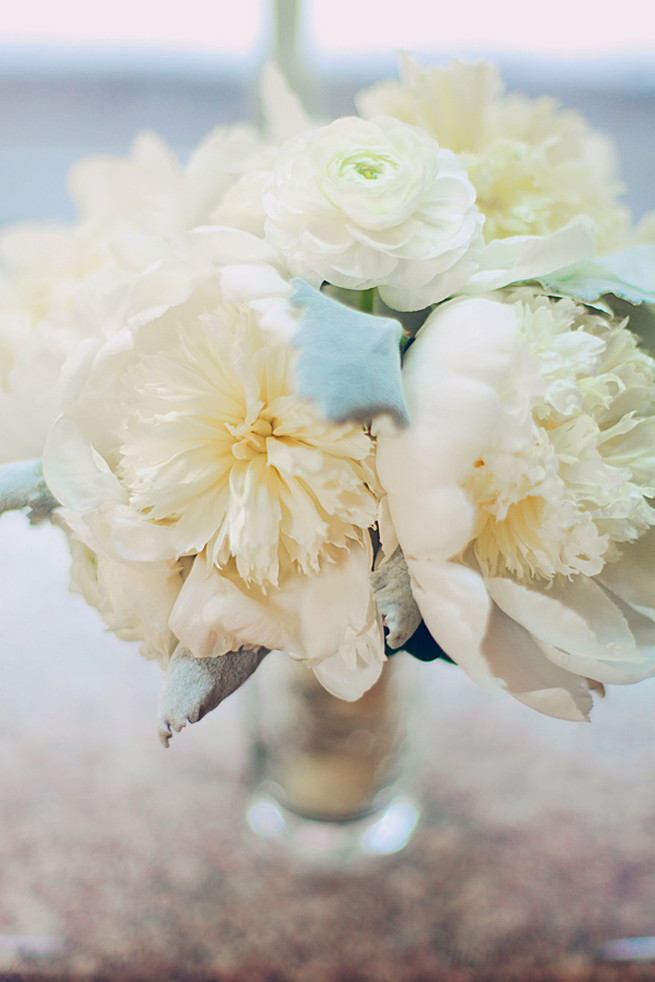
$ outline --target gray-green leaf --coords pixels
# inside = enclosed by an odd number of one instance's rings
[[[611,294],[635,304],[655,302],[655,244],[638,244],[614,253],[568,267],[548,276],[541,278],[541,282],[548,288],[586,302],[594,302],[604,295]]]
[[[395,319],[363,313],[330,298],[301,280],[295,280],[292,300],[305,308],[298,331],[292,342],[300,349],[296,369],[300,393],[315,400],[324,416],[334,422],[342,423],[349,421],[368,424],[377,416],[389,414],[400,427],[408,425],[409,419],[401,384],[400,340],[403,333],[401,324]]]

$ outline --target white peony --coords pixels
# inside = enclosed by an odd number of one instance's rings
[[[291,273],[319,286],[325,280],[335,286],[356,290],[378,287],[382,299],[395,310],[418,310],[445,299],[461,287],[475,267],[481,243],[481,217],[475,202],[475,192],[456,157],[416,128],[384,117],[370,121],[347,116],[287,143],[280,150],[263,197],[266,239],[278,249]]]
[[[103,345],[89,345],[68,386],[63,413],[51,431],[44,458],[45,477],[78,535],[100,556],[97,575],[110,585],[120,562],[129,583],[144,575],[193,567],[181,591],[169,629],[198,656],[217,655],[242,646],[283,646],[316,666],[339,651],[341,660],[353,657],[353,687],[371,685],[384,659],[382,635],[368,583],[371,561],[368,529],[375,521],[377,502],[372,439],[361,426],[334,425],[321,418],[309,402],[297,396],[294,369],[296,350],[287,343],[297,328],[299,311],[289,300],[290,285],[266,259],[275,254],[257,238],[229,229],[202,229],[177,240],[176,253],[147,270],[128,290],[123,327]],[[203,596],[221,595],[220,614],[204,620]],[[125,606],[114,590],[108,622],[118,624]],[[247,624],[241,611],[245,596],[258,615]],[[331,688],[347,688],[343,670]],[[314,615],[322,605],[325,615],[322,628]],[[335,577],[344,587],[335,591]]]
[[[543,235],[553,232],[583,213],[594,221],[599,248],[606,252],[620,245],[629,223],[629,211],[616,200],[624,188],[617,178],[617,153],[609,138],[591,128],[578,112],[561,110],[552,98],[530,99],[516,93],[506,94],[494,65],[454,62],[449,66],[423,69],[407,55],[401,58],[401,81],[384,81],[359,94],[356,101],[360,113],[368,119],[384,114],[422,128],[426,133],[458,155],[476,190],[478,205],[485,218],[485,240],[521,235]]]
[[[655,539],[655,513],[650,502],[655,493],[655,361],[639,350],[634,337],[621,322],[592,312],[568,299],[552,300],[527,287],[516,291],[448,302],[430,315],[406,356],[402,375],[412,424],[404,433],[378,436],[377,464],[394,528],[410,571],[414,595],[429,631],[446,652],[483,686],[503,686],[518,699],[547,714],[575,720],[585,717],[592,703],[585,679],[603,683],[634,682],[655,673],[655,586],[642,560]]]

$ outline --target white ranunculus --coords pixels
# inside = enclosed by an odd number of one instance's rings
[[[359,290],[377,287],[383,300],[395,310],[417,310],[448,297],[461,287],[475,267],[481,241],[481,220],[472,186],[455,156],[417,129],[384,117],[369,121],[347,116],[288,143],[280,149],[263,199],[266,238],[280,251],[292,275],[300,276],[319,286],[325,280],[338,287]]]
[[[450,302],[431,313],[406,356],[402,377],[412,425],[402,433],[378,436],[377,463],[394,527],[410,571],[414,595],[429,631],[446,652],[484,686],[503,686],[518,699],[548,714],[570,719],[584,718],[592,704],[585,678],[602,683],[633,682],[655,673],[655,596],[650,579],[641,578],[644,551],[653,540],[655,480],[655,362],[637,348],[634,337],[621,322],[591,312],[568,299],[553,300],[526,288]]]
[[[401,57],[401,79],[382,82],[359,94],[356,101],[360,114],[369,119],[384,114],[417,126],[459,156],[475,188],[479,207],[485,218],[484,234],[487,241],[518,235],[542,235],[552,233],[581,214],[593,219],[600,249],[607,252],[619,247],[629,224],[629,210],[617,201],[624,188],[617,178],[618,154],[607,136],[591,129],[579,112],[561,110],[551,98],[530,99],[516,93],[506,94],[495,67],[486,63],[472,64],[457,61],[448,66],[423,69],[408,55]]]

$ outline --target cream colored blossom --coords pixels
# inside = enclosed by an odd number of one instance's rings
[[[394,527],[411,573],[414,594],[428,628],[447,653],[485,686],[504,685],[514,696],[548,714],[574,719],[585,717],[592,702],[582,680],[587,677],[603,683],[631,682],[655,673],[651,644],[655,638],[655,594],[643,590],[630,608],[637,543],[653,540],[655,479],[655,362],[639,349],[624,323],[592,312],[568,299],[554,300],[525,288],[474,299],[458,299],[440,307],[428,318],[407,355],[402,375],[412,424],[403,434],[378,436],[377,464]],[[612,596],[598,586],[600,577],[610,577]]]
[[[417,310],[444,299],[461,287],[475,267],[481,243],[479,215],[472,186],[454,155],[417,129],[384,117],[369,122],[347,116],[288,143],[279,152],[263,198],[266,237],[280,252],[292,275],[300,276],[319,286],[324,280],[338,287],[359,290],[377,287],[383,300],[396,310]]]
[[[234,558],[239,576],[246,582],[277,584],[280,571],[293,567],[307,574],[318,571],[320,560],[358,539],[375,518],[370,440],[360,427],[337,427],[321,419],[309,403],[294,395],[293,350],[284,344],[272,344],[257,326],[256,319],[226,310],[191,324],[181,324],[177,338],[154,353],[140,350],[123,376],[121,438],[117,471],[129,493],[131,506],[155,524],[164,526],[176,555],[207,551],[210,562],[223,569]]]
[[[616,199],[623,189],[617,178],[617,153],[607,137],[591,129],[579,113],[559,109],[553,98],[529,99],[516,93],[506,94],[494,65],[456,62],[447,67],[421,68],[408,56],[401,58],[401,80],[381,82],[357,97],[359,112],[368,119],[382,113],[420,127],[442,145],[453,150],[463,163],[476,190],[478,205],[485,217],[484,233],[486,241],[517,235],[545,235],[563,226],[582,213],[595,222],[599,247],[605,252],[619,246],[627,227],[630,213]]]
[[[263,244],[245,234],[221,230],[190,235],[186,254],[147,272],[131,289],[124,329],[80,369],[81,389],[75,389],[46,455],[51,485],[68,497],[80,483],[80,475],[61,473],[60,464],[71,450],[70,426],[74,426],[101,455],[119,484],[128,508],[114,534],[128,560],[161,560],[207,551],[211,563],[223,568],[233,560],[245,582],[276,584],[280,571],[291,567],[307,574],[318,569],[320,562],[359,539],[374,520],[376,510],[371,440],[360,426],[335,426],[322,419],[310,403],[295,394],[295,350],[286,343],[298,324],[298,311],[284,296],[260,298],[261,289],[287,291],[289,286],[264,264],[216,266],[218,253],[236,258],[238,249],[259,256]],[[229,295],[250,293],[249,301],[225,302],[223,288]]]
[[[264,242],[231,229],[202,229],[178,240],[177,253],[139,276],[122,303],[124,326],[103,344],[89,345],[66,391],[63,414],[52,428],[43,461],[47,479],[76,535],[97,555],[85,588],[114,630],[135,637],[143,629],[139,611],[116,587],[123,575],[142,599],[142,585],[164,573],[179,592],[169,606],[166,629],[201,658],[245,646],[281,646],[309,662],[328,687],[354,699],[377,678],[384,655],[383,636],[367,578],[371,563],[368,529],[375,521],[378,499],[371,438],[361,426],[334,425],[321,418],[310,402],[297,396],[294,369],[296,350],[288,343],[298,326],[299,310],[289,302],[290,285],[262,258],[275,256]],[[193,567],[184,585],[176,572]],[[358,587],[345,585],[356,567]],[[351,570],[341,583],[337,570]],[[204,597],[212,598],[204,614]]]

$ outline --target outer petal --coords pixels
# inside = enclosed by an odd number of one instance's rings
[[[53,494],[64,506],[82,512],[90,512],[107,501],[120,501],[124,496],[117,479],[104,460],[85,437],[75,420],[64,415],[55,424],[48,439],[45,450],[43,463],[45,480]]]
[[[595,238],[593,221],[585,216],[580,216],[567,225],[548,235],[533,235],[515,236],[491,241],[484,250],[476,272],[472,275],[465,287],[465,292],[477,293],[500,288],[510,284],[540,278],[592,256],[595,248]]]
[[[436,564],[423,561],[412,566],[415,579],[414,594],[429,630],[447,653],[477,683],[488,689],[503,688],[521,702],[547,715],[570,720],[585,720],[593,702],[580,677],[553,663],[526,630],[505,614],[491,602],[484,580],[475,570],[457,563]]]
[[[628,673],[644,662],[625,618],[603,590],[589,578],[578,576],[571,580],[549,586],[538,584],[523,585],[507,578],[491,578],[486,581],[490,593],[497,605],[540,641],[566,653],[564,661],[568,669],[604,682],[615,682],[616,666],[624,665]]]
[[[612,596],[613,605],[623,614],[638,649],[638,659],[633,661],[600,661],[592,656],[571,655],[567,652],[540,642],[540,646],[552,662],[566,669],[577,671],[589,678],[600,682],[612,684],[633,684],[655,675],[655,625],[652,620],[642,615],[622,602],[618,597]]]
[[[376,682],[381,673],[385,656],[380,657],[380,630],[375,612],[372,608],[369,613],[368,628],[359,635],[351,639],[335,653],[314,666],[314,673],[323,686],[334,695],[346,701],[355,701]]]
[[[169,624],[179,641],[197,657],[213,657],[245,647],[250,648],[261,646],[271,649],[285,648],[288,634],[263,595],[257,592],[247,592],[228,576],[208,565],[204,555],[199,555],[195,560],[171,614]]]
[[[447,303],[428,318],[406,356],[402,374],[405,397],[411,422],[404,432],[378,434],[377,464],[380,480],[388,495],[389,508],[402,549],[411,568],[411,559],[424,556],[444,561],[466,546],[472,533],[474,511],[459,484],[502,423],[502,407],[498,392],[510,375],[514,362],[522,348],[515,315],[510,307],[486,298],[464,298]]]
[[[482,649],[493,674],[504,681],[508,692],[522,703],[546,715],[573,721],[585,721],[592,706],[591,696],[580,677],[554,665],[544,654],[527,632],[517,623],[494,606]]]
[[[247,589],[215,568],[208,567],[204,555],[197,558],[179,596],[169,623],[179,640],[198,657],[212,657],[243,647],[265,647],[284,650],[292,656],[316,665],[327,659],[329,663],[317,676],[329,690],[344,699],[356,699],[377,679],[385,659],[382,630],[369,584],[370,552],[364,545],[352,547],[339,562],[324,565],[318,574],[289,577],[280,588],[267,594],[256,588]]]
[[[426,625],[434,638],[447,654],[463,668],[477,683],[486,688],[496,688],[499,684],[484,655],[481,646],[488,629],[492,605],[482,577],[477,571],[458,563],[441,563],[427,559],[410,559],[406,557],[412,580],[412,590]]]
[[[652,561],[655,550],[655,529],[652,529],[637,540],[625,546],[622,558],[616,562],[608,563],[597,578],[600,582],[629,605],[648,618],[655,620],[655,566]]]

